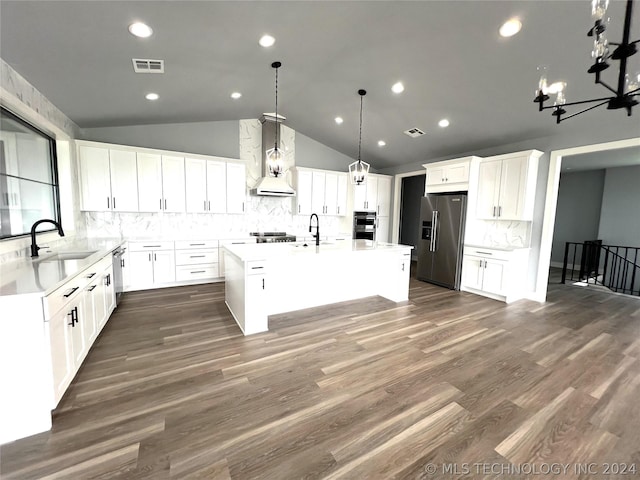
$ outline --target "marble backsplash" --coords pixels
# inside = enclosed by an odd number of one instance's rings
[[[489,247],[529,247],[531,235],[531,222],[519,221],[482,221],[478,220],[473,223],[473,235],[466,235],[465,242],[471,244],[483,245]]]

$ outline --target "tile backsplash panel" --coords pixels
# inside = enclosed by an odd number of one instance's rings
[[[505,221],[501,220],[495,221],[487,221],[477,220],[473,222],[473,233],[465,237],[465,242],[469,244],[473,244],[498,247],[529,247],[531,234],[531,222],[519,221]]]

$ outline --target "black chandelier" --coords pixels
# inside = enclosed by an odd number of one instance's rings
[[[627,0],[623,34],[623,38],[621,43],[608,42],[605,35],[607,21],[604,17],[610,0],[592,0],[592,15],[596,24],[586,33],[590,37],[595,37],[592,53],[594,63],[587,72],[595,74],[595,83],[601,85],[613,93],[613,96],[567,103],[565,92],[565,84],[557,82],[551,85],[547,85],[546,67],[540,67],[542,70],[534,102],[539,103],[539,111],[547,109],[553,109],[552,115],[556,117],[556,123],[563,121],[606,104],[609,110],[625,109],[630,117],[632,113],[632,108],[639,103],[634,97],[640,96],[640,71],[630,75],[627,71],[627,59],[636,53],[637,49],[636,45],[640,40],[630,41],[630,34],[633,0]],[[601,73],[609,67],[609,59],[620,60],[618,76],[617,88],[613,88],[601,79]],[[564,107],[597,103],[573,114],[563,117],[566,112]],[[549,94],[556,94],[554,105],[545,106],[544,102],[550,99]],[[609,51],[609,44],[617,47],[611,54]]]

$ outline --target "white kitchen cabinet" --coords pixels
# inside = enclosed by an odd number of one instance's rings
[[[312,193],[311,212],[320,215],[324,215],[326,210],[325,195],[325,191],[326,173],[319,171],[312,171]]]
[[[99,211],[138,212],[137,172],[135,152],[104,148],[85,145],[79,145],[80,182],[82,195],[82,210]]]
[[[109,211],[111,208],[111,192],[110,179],[109,150],[106,148],[101,148],[81,145],[79,148],[79,161],[81,196],[81,209],[89,211]]]
[[[246,191],[246,166],[242,163],[236,163],[228,162],[226,165],[226,189],[227,213],[238,214],[245,213]]]
[[[466,157],[462,158],[438,162],[423,164],[426,169],[425,194],[432,193],[454,192],[465,191],[469,190],[469,184],[471,163],[473,159],[480,159],[480,157]]]
[[[137,168],[136,157],[136,152],[109,149],[111,195],[112,199],[111,206],[112,210],[118,212],[138,212]]]
[[[296,181],[296,196],[294,199],[295,204],[294,211],[295,213],[303,215],[309,215],[314,212],[313,207],[313,198],[312,194],[313,190],[313,171],[309,170],[296,169],[295,175]]]
[[[174,242],[170,241],[146,242],[129,242],[129,268],[130,272],[129,277],[130,283],[129,290],[136,290],[155,287],[176,281],[176,268],[175,259]]]
[[[49,330],[52,374],[53,378],[53,392],[52,409],[56,406],[66,390],[72,379],[75,373],[73,366],[73,351],[71,335],[73,327],[71,326],[72,315],[75,315],[72,308],[65,308],[50,318],[49,323]]]
[[[185,212],[186,205],[184,159],[185,158],[176,156],[162,155],[162,180],[163,202],[163,211],[170,213],[178,213]]]
[[[348,176],[345,172],[345,174],[337,174],[337,194],[336,211],[337,215],[341,216],[345,216],[347,212],[348,186]]]
[[[390,209],[391,189],[391,177],[382,175],[372,174],[368,174],[365,182],[360,185],[353,185],[354,195],[354,211],[374,211],[380,216],[389,216]]]
[[[161,155],[157,154],[137,152],[138,185],[139,212],[158,212],[162,211],[162,165]]]
[[[378,177],[377,194],[377,212],[378,216],[383,217],[389,217],[390,213],[391,197],[391,185],[392,187],[391,177],[385,176]]]
[[[487,158],[480,162],[477,188],[476,215],[478,219],[529,221],[533,219],[533,213],[538,167],[538,160],[542,152],[533,150]]]
[[[295,172],[296,186],[296,196],[293,207],[296,214],[309,215],[313,213],[320,215],[342,216],[346,215],[348,190],[347,173],[313,169],[297,168]]]
[[[84,306],[83,310],[84,316],[83,328],[84,330],[85,344],[91,345],[97,336],[98,332],[98,325],[101,319],[100,316],[102,309],[100,304],[104,305],[104,296],[99,295],[101,292],[97,288],[97,282],[92,281],[85,289],[83,293],[83,298]],[[94,275],[95,280],[99,279],[100,276]]]
[[[200,283],[214,279],[219,277],[219,271],[218,267],[219,257],[218,240],[205,240],[192,242],[182,241],[176,242],[176,251],[175,255],[176,271],[176,281],[181,282]]]
[[[106,323],[111,314],[114,310],[116,306],[116,297],[115,286],[113,276],[113,264],[109,264],[102,274],[101,283],[103,287],[102,291],[103,291],[105,313],[102,319],[99,323],[100,330]]]
[[[186,211],[190,213],[226,213],[226,163],[211,160],[190,158],[185,158],[186,205]]]
[[[509,250],[498,250],[490,248],[469,246],[465,246],[463,257],[462,268],[461,290],[476,293],[509,303],[524,297],[526,294],[528,278],[527,278],[529,250],[525,248]]]
[[[389,217],[384,217],[380,216],[376,218],[377,225],[376,232],[376,241],[385,242],[389,242],[390,225],[390,221]]]

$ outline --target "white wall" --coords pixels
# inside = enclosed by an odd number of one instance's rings
[[[640,246],[640,166],[606,169],[600,221],[598,232],[598,238],[602,239],[604,244],[638,247]]]

